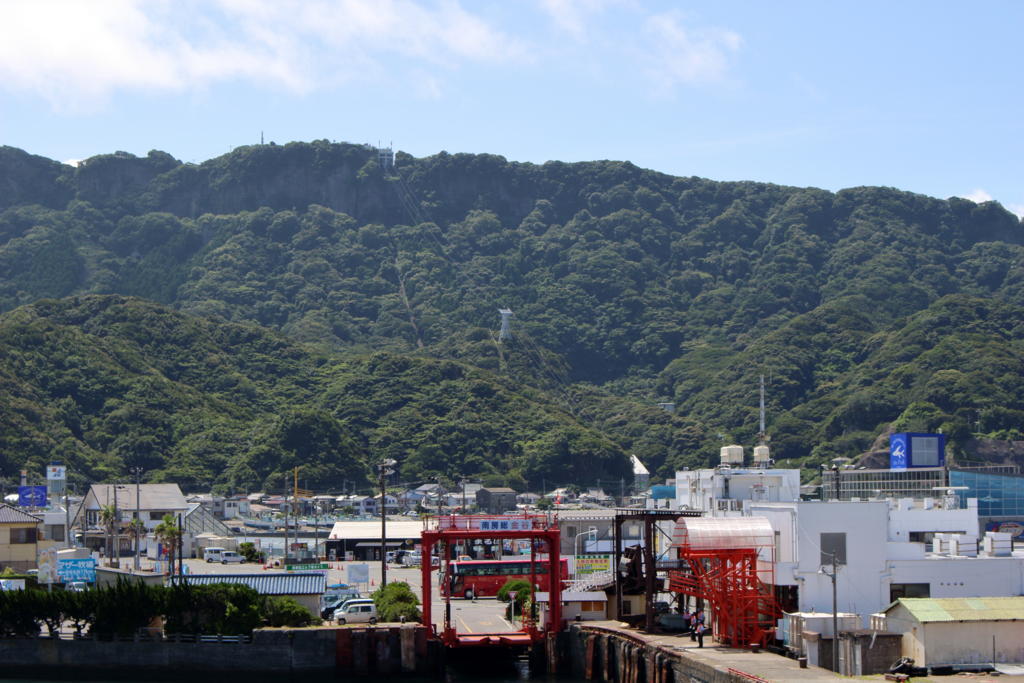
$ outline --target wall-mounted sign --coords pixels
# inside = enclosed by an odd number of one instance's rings
[[[602,573],[606,573],[611,571],[611,554],[602,554],[600,555],[582,555],[576,556],[575,563],[576,576],[580,576]]]

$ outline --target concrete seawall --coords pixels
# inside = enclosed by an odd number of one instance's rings
[[[601,624],[572,624],[561,640],[560,673],[570,672],[579,678],[606,683],[748,683],[752,681],[838,681],[842,678],[824,669],[800,667],[796,661],[770,653],[716,647],[708,640],[705,648],[697,648],[687,636],[669,635],[649,635],[626,629],[613,622],[601,622]]]
[[[53,678],[76,678],[106,676],[129,678],[178,678],[183,675],[221,678],[225,673],[244,674],[249,677],[324,674],[345,676],[402,675],[430,676],[440,671],[444,657],[438,642],[428,640],[426,628],[409,624],[395,627],[352,628],[267,629],[254,631],[251,643],[208,642],[71,640],[40,638],[0,639],[0,660],[8,677],[16,675]]]

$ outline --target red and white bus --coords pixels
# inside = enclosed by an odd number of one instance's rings
[[[531,577],[529,560],[468,560],[452,561],[449,566],[449,575],[441,579],[441,594],[470,599],[476,597],[494,597],[505,583],[513,579],[521,579],[529,582]],[[547,560],[536,559],[534,563],[534,576],[538,591],[548,591],[550,586]],[[563,581],[568,578],[568,562],[563,557],[560,561],[560,575]]]

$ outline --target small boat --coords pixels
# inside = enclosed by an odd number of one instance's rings
[[[267,520],[251,519],[242,519],[244,526],[260,529],[273,530],[277,525],[275,522]]]

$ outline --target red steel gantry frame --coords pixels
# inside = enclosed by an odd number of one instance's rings
[[[779,611],[772,592],[774,583],[774,536],[770,524],[762,518],[720,519],[682,519],[676,529],[675,544],[684,568],[670,572],[670,591],[701,598],[708,603],[713,634],[722,642],[735,647],[766,646],[771,638]]]
[[[449,515],[431,518],[422,534],[422,606],[423,624],[432,627],[431,576],[433,570],[431,558],[436,545],[440,544],[438,555],[440,559],[440,580],[444,581],[448,576],[452,542],[476,539],[530,540],[531,585],[537,586],[536,569],[541,563],[546,564],[549,578],[549,608],[547,612],[547,622],[541,630],[532,621],[526,620],[522,633],[484,634],[458,634],[451,622],[450,594],[445,597],[445,612],[444,627],[440,637],[447,646],[514,644],[528,644],[541,639],[545,633],[553,633],[562,629],[562,583],[560,549],[560,532],[557,521],[544,515]],[[536,558],[537,540],[545,542],[548,550],[546,559]]]

